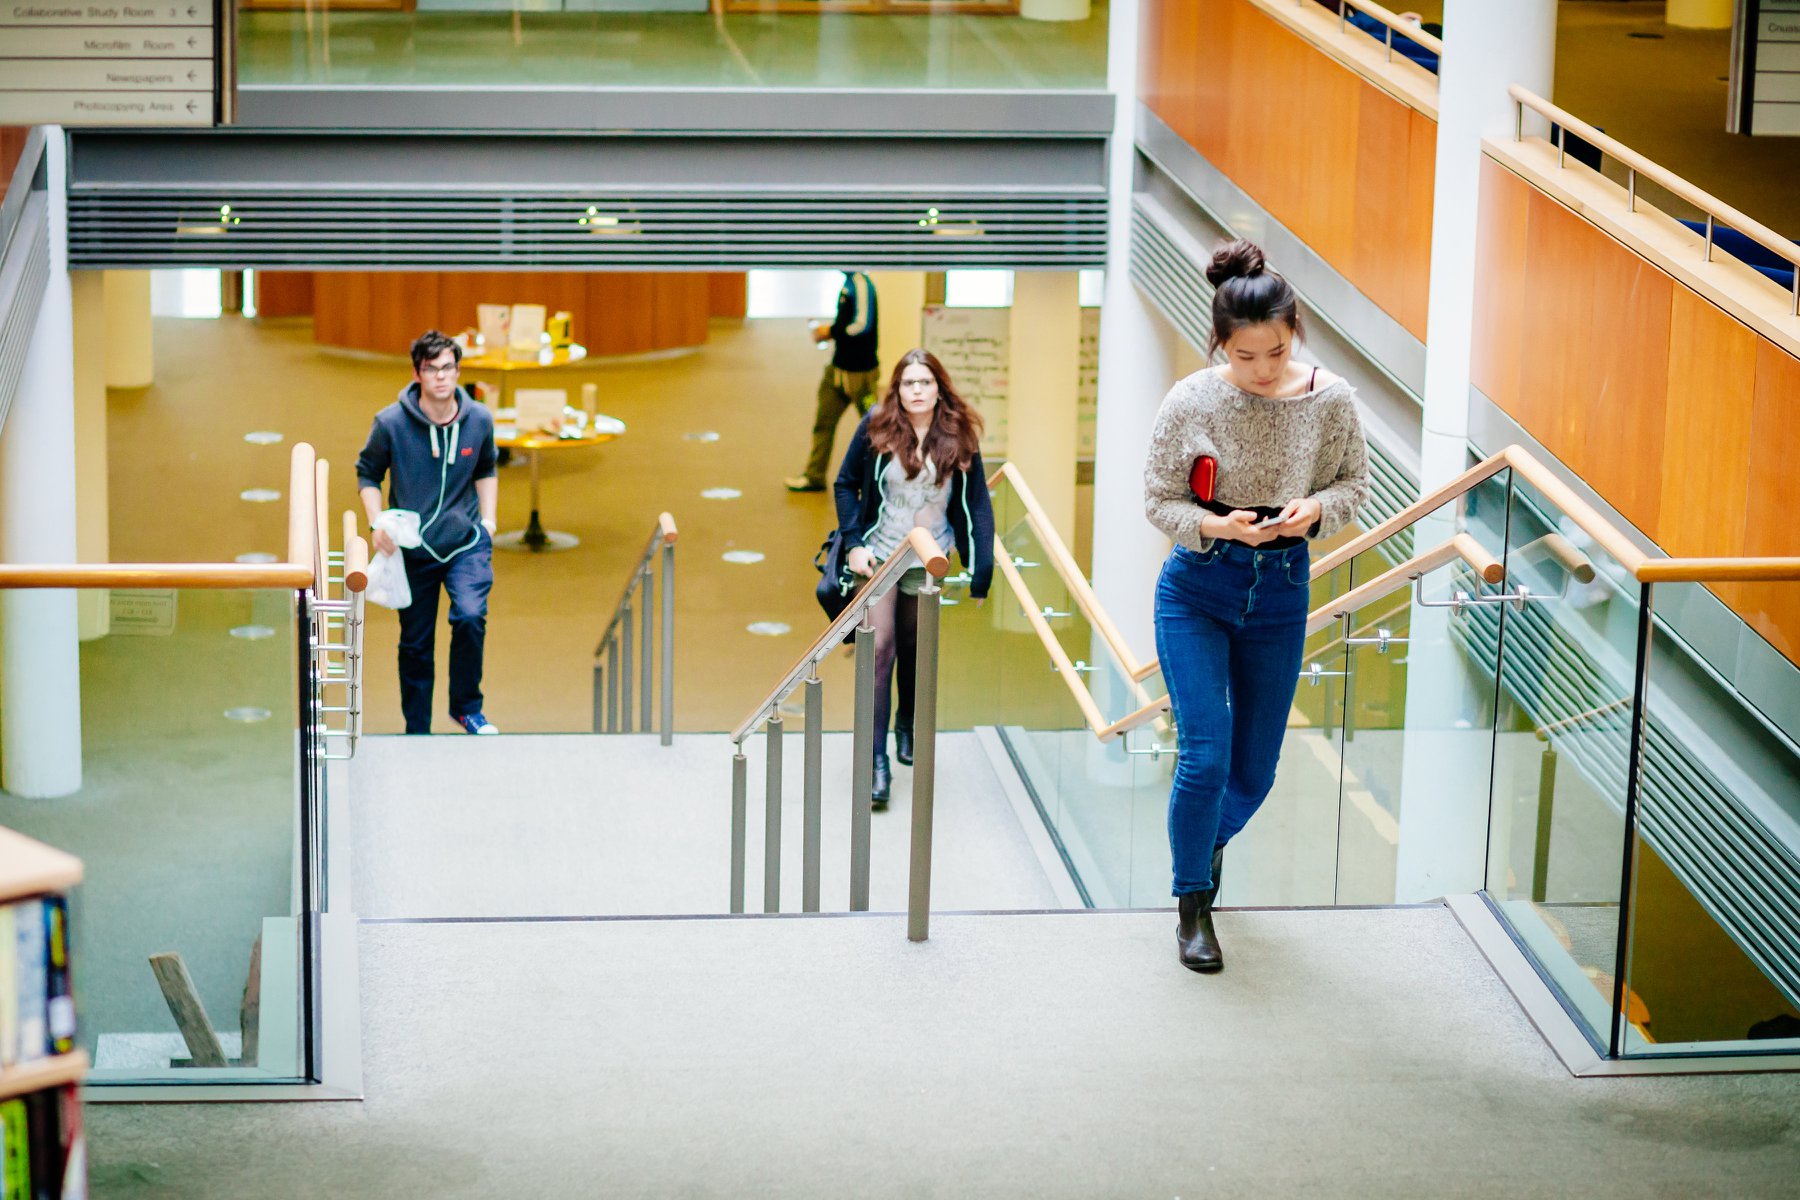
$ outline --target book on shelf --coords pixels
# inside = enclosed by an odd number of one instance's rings
[[[67,900],[60,896],[20,900],[0,907],[0,1068],[24,1064],[74,1050],[77,1027],[71,979]]]
[[[86,1200],[85,1146],[78,1095],[74,1085],[66,1085],[0,1101],[0,1200]]]

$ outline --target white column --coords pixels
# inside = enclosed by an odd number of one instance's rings
[[[870,272],[869,277],[875,288],[879,318],[878,355],[884,388],[895,364],[904,353],[919,346],[922,339],[922,311],[925,299],[925,274],[921,272]]]
[[[1155,656],[1151,606],[1156,578],[1169,541],[1144,518],[1142,473],[1156,410],[1176,377],[1180,338],[1152,309],[1128,278],[1140,11],[1138,0],[1112,0],[1110,11],[1108,85],[1117,102],[1109,162],[1110,223],[1100,332],[1092,552],[1095,593],[1136,655],[1144,661]]]
[[[1019,467],[1055,530],[1067,544],[1074,543],[1076,454],[1078,435],[1079,360],[1081,323],[1077,273],[1071,272],[1023,271],[1016,273],[1009,322],[1010,343],[1007,459]]]
[[[75,421],[77,560],[84,563],[103,563],[110,560],[109,546],[106,348],[108,344],[104,274],[97,271],[70,271],[73,332],[75,348],[73,376]],[[90,641],[109,633],[109,590],[93,588],[78,591],[81,641]]]
[[[31,340],[17,394],[0,441],[0,562],[72,563],[76,560],[75,426],[71,295],[68,271],[63,136],[60,128],[47,128],[46,171],[49,179],[51,268],[49,283]],[[71,794],[81,787],[81,725],[77,601],[73,590],[20,590],[0,591],[0,787],[25,798],[52,798]]]
[[[154,346],[150,271],[106,271],[104,288],[107,336],[105,344],[106,385],[118,388],[140,388],[150,386],[154,380]]]
[[[1516,113],[1506,87],[1516,82],[1548,98],[1553,78],[1556,0],[1520,0],[1500,6],[1485,0],[1447,0],[1444,19],[1446,46],[1440,83],[1420,492],[1432,490],[1465,468],[1468,448],[1471,352],[1476,287],[1482,137],[1511,137]],[[1449,638],[1448,610],[1412,606],[1395,901],[1404,903],[1483,887],[1489,811],[1491,730],[1476,719],[1482,709],[1476,679]],[[1418,546],[1435,545],[1455,532],[1454,514],[1448,513],[1418,525]]]

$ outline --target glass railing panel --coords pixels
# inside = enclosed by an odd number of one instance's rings
[[[1486,654],[1498,647],[1500,665],[1486,891],[1510,931],[1599,1048],[1608,1047],[1618,969],[1619,901],[1640,605],[1638,583],[1626,568],[1543,501],[1516,478],[1506,511],[1508,587],[1528,589],[1524,604],[1471,607],[1458,615],[1460,634]],[[1490,510],[1483,515],[1490,525],[1501,518]]]
[[[1730,708],[1688,650],[1660,628],[1653,634],[1645,688],[1632,885],[1627,908],[1627,1020],[1620,1024],[1621,1051],[1629,1056],[1800,1052],[1800,868],[1795,841],[1794,782],[1800,771],[1791,742]],[[1699,584],[1658,584],[1650,595],[1653,609],[1664,613],[1701,601]]]
[[[806,3],[724,0],[715,14],[711,0],[664,0],[642,12],[593,11],[618,6],[555,1],[522,9],[512,0],[472,0],[333,12],[324,20],[305,5],[258,1],[239,10],[237,39],[239,83],[332,85],[563,86],[606,88],[786,88],[1103,89],[1106,75],[1107,17],[1103,4],[1081,21],[1042,21],[1022,17],[1008,0],[959,0],[955,5],[868,0],[853,11],[806,11]]]
[[[83,786],[75,796],[30,801],[0,792],[0,823],[82,858],[87,877],[71,898],[71,930],[78,955],[77,991],[82,1045],[94,1063],[88,1084],[294,1080],[301,1076],[302,950],[297,856],[299,777],[296,597],[292,590],[114,590],[102,601],[111,629],[81,645]],[[152,967],[152,956],[177,955],[225,1052],[226,1066],[195,1066]]]

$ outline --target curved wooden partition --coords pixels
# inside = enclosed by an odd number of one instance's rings
[[[298,315],[301,306],[288,298],[305,295],[304,309],[314,316],[314,340],[322,345],[402,355],[416,336],[430,327],[452,332],[475,326],[480,303],[536,303],[573,314],[574,337],[594,356],[614,356],[698,346],[707,342],[709,317],[743,293],[743,273],[659,272],[319,272],[311,273],[311,289],[304,289],[292,273],[278,273],[269,281],[271,298],[280,296],[279,315]]]
[[[1791,515],[1800,507],[1800,472],[1793,469],[1793,404],[1800,391],[1800,358],[1491,156],[1483,160],[1477,302],[1471,371],[1474,384],[1646,535],[1673,556],[1800,556],[1800,532]],[[1789,658],[1800,662],[1800,587],[1790,583],[1709,584],[1715,593]]]
[[[1144,0],[1140,99],[1179,135],[1414,336],[1425,338],[1436,142],[1435,78],[1409,62],[1386,62],[1382,45],[1360,33],[1342,34],[1325,8],[1266,0]]]

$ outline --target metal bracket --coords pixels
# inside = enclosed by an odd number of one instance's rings
[[[1344,677],[1348,672],[1340,671],[1325,671],[1320,663],[1315,662],[1310,664],[1299,673],[1299,678],[1307,682],[1312,686],[1317,687],[1323,679],[1330,677]]]
[[[1390,646],[1408,644],[1410,639],[1405,637],[1397,637],[1387,627],[1377,627],[1374,637],[1352,637],[1350,631],[1353,615],[1347,613],[1342,616],[1344,631],[1342,643],[1347,646],[1375,646],[1378,654],[1386,654]]]
[[[1040,615],[1046,618],[1067,618],[1075,615],[1070,612],[1066,612],[1055,610],[1051,605],[1044,605],[1040,611]]]
[[[1469,607],[1511,605],[1521,612],[1529,602],[1541,602],[1559,599],[1560,595],[1541,595],[1532,593],[1526,585],[1520,584],[1510,590],[1494,593],[1472,593],[1461,589],[1454,590],[1448,600],[1429,600],[1425,598],[1422,581],[1415,580],[1415,602],[1422,608],[1448,608],[1459,611]]]
[[[1083,660],[1074,660],[1071,669],[1077,673],[1088,674],[1097,672],[1099,668],[1088,664]],[[1060,673],[1060,668],[1053,663],[1048,669],[1053,673]]]
[[[1165,745],[1153,742],[1147,748],[1133,748],[1130,741],[1130,731],[1121,738],[1124,751],[1127,755],[1149,757],[1155,762],[1165,755],[1179,757],[1179,745]]]

